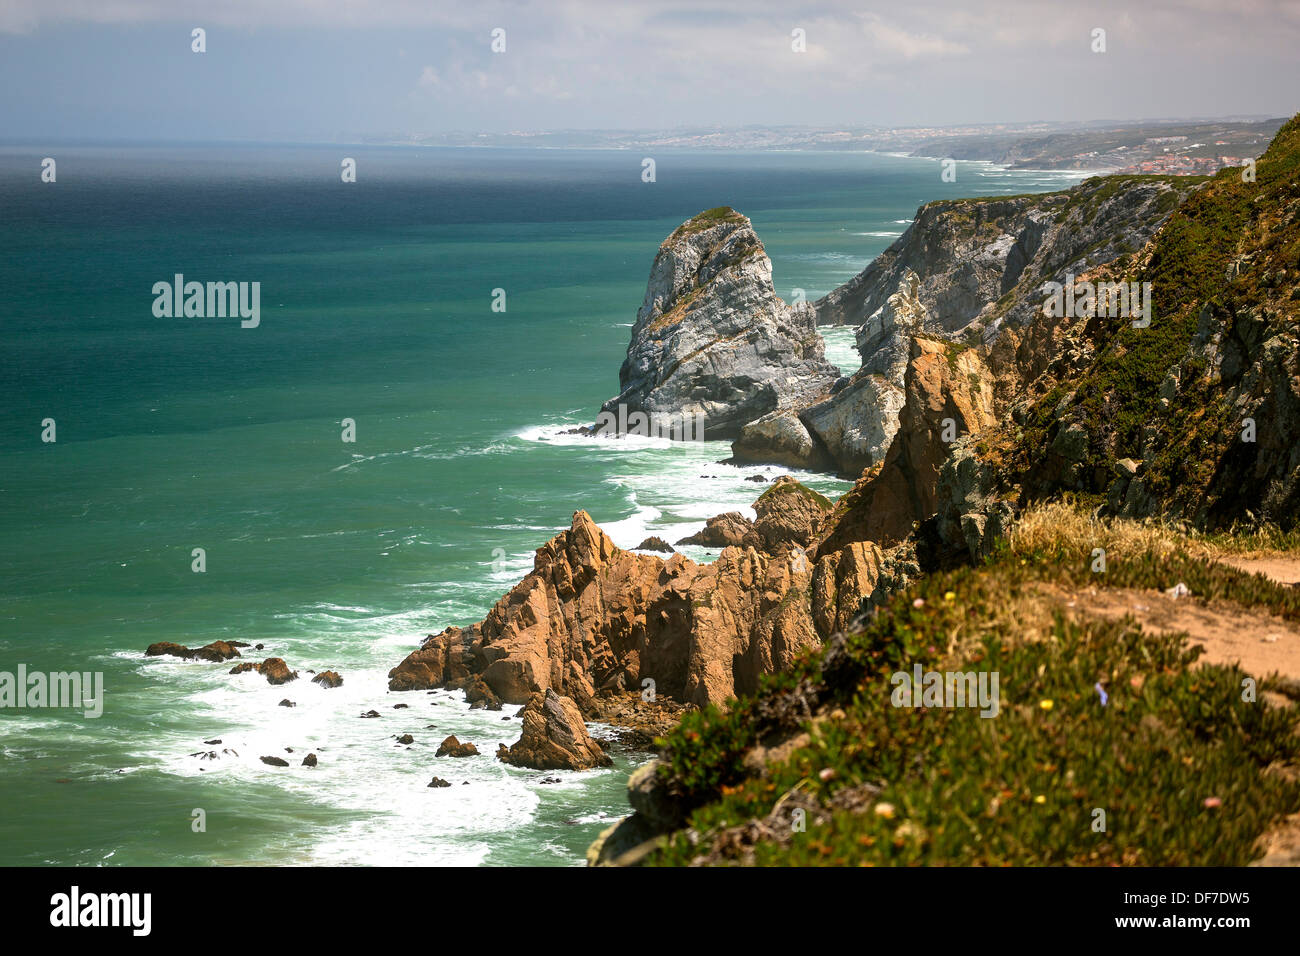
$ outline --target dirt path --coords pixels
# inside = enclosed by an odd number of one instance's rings
[[[1300,583],[1300,558],[1285,556],[1266,556],[1262,557],[1221,557],[1219,562],[1249,573],[1259,573],[1281,584],[1293,587]]]
[[[1071,610],[1111,620],[1131,615],[1146,629],[1162,632],[1188,632],[1192,643],[1205,647],[1202,663],[1239,663],[1244,671],[1258,679],[1275,672],[1300,681],[1300,626],[1270,614],[1223,603],[1208,605],[1196,600],[1195,595],[1175,598],[1163,592],[1116,588],[1091,588],[1075,591],[1052,587],[1047,589],[1059,603]]]

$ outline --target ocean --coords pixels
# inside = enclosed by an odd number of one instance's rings
[[[673,542],[724,510],[748,510],[761,488],[744,477],[782,470],[722,465],[727,443],[567,437],[618,390],[618,372],[656,248],[678,223],[704,208],[730,204],[750,217],[772,260],[778,294],[813,299],[851,277],[902,233],[921,202],[948,196],[1009,194],[1065,188],[1080,177],[960,163],[956,184],[941,183],[937,161],[854,153],[658,151],[655,183],[642,182],[642,154],[618,151],[141,144],[0,148],[0,410],[0,673],[77,671],[103,674],[102,717],[71,709],[0,707],[0,864],[577,865],[599,831],[627,812],[623,783],[645,754],[616,748],[611,769],[550,774],[504,766],[491,755],[519,737],[512,712],[470,711],[459,692],[389,694],[385,675],[427,634],[476,621],[531,568],[533,552],[583,508],[624,548],[654,533]],[[260,282],[260,324],[244,329],[239,318],[156,317],[152,287],[179,274],[189,281]],[[221,665],[142,656],[158,640],[198,646],[220,639],[261,643],[303,676],[281,687]],[[830,358],[847,374],[858,366],[850,329],[824,329]],[[436,745],[450,733],[476,744],[484,757],[434,758]],[[344,686],[329,691],[307,681],[306,669],[340,671]],[[835,497],[848,482],[799,473],[811,487]],[[342,157],[356,159],[357,182],[340,181]],[[41,159],[56,159],[57,181],[41,182]],[[344,418],[355,422],[355,443],[343,442]],[[268,767],[259,757],[282,756],[290,767]],[[435,774],[454,786],[428,789]]]

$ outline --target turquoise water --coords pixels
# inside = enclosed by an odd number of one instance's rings
[[[919,203],[938,197],[1058,189],[1073,179],[962,163],[957,187],[940,182],[937,163],[849,153],[661,153],[655,184],[640,182],[641,156],[618,152],[212,146],[0,148],[0,305],[5,327],[0,389],[0,670],[103,672],[103,717],[62,709],[0,711],[0,864],[575,864],[598,831],[626,811],[622,782],[644,755],[619,751],[613,769],[556,776],[506,767],[490,755],[518,737],[518,722],[467,708],[459,694],[388,694],[385,674],[427,633],[476,620],[531,567],[532,553],[583,507],[624,547],[654,533],[675,541],[720,511],[747,508],[757,493],[747,470],[716,464],[730,452],[725,444],[582,440],[561,435],[618,391],[617,375],[656,246],[683,219],[703,208],[729,203],[751,217],[773,260],[778,293],[819,296],[858,271],[902,232]],[[259,642],[298,670],[336,668],[346,683],[327,692],[303,679],[278,688],[218,665],[141,657],[146,645],[166,639],[196,647],[220,638]],[[154,318],[152,285],[179,272],[192,280],[261,282],[261,326],[244,330],[237,319]],[[848,373],[856,364],[850,329],[827,330],[830,355]],[[459,760],[433,757],[438,742],[452,732],[488,756]],[[339,182],[341,156],[357,157],[358,183]],[[822,476],[800,476],[831,496],[848,485]],[[40,159],[57,158],[58,182],[39,182]],[[356,443],[341,442],[341,419],[356,420]],[[206,549],[206,572],[191,571],[193,548]],[[56,420],[57,442],[40,441],[45,418]],[[290,768],[264,766],[261,755],[284,755]],[[496,288],[506,290],[506,312],[490,309]],[[320,755],[315,771],[296,765],[308,750]],[[206,832],[193,832],[193,810],[206,811]],[[409,731],[417,742],[407,750],[392,739]],[[455,786],[427,789],[435,773]],[[214,761],[193,754],[232,749]]]

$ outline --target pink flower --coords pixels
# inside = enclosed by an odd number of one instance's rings
[[[1216,808],[1222,806],[1222,799],[1217,797],[1208,797],[1202,802],[1206,808]]]
[[[917,597],[913,602],[913,607],[918,608],[924,606],[925,602],[923,598]]]

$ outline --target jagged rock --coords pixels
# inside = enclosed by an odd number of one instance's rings
[[[975,435],[996,424],[992,399],[991,376],[975,348],[963,350],[935,340],[914,338],[906,377],[906,400],[899,419],[899,430],[882,464],[866,472],[837,508],[815,549],[820,556],[837,551],[857,541],[874,541],[884,548],[910,536],[915,526],[933,517],[939,510],[938,488],[940,472],[957,438]]]
[[[195,650],[172,642],[159,642],[149,645],[145,652],[146,656],[174,656],[186,659],[198,659],[214,662],[220,662],[241,656],[235,645],[224,641],[216,641]]]
[[[278,706],[287,707],[296,707],[296,703],[288,699],[283,699],[279,702]]]
[[[879,548],[871,542],[854,542],[840,551],[820,557],[815,568],[812,585],[812,612],[815,624],[821,633],[830,634],[848,630],[851,623],[870,604],[880,578],[884,558]]]
[[[473,676],[461,682],[464,690],[467,702],[471,704],[471,709],[485,709],[497,711],[502,709],[503,703],[482,678],[478,676]]]
[[[441,778],[434,776],[426,787],[431,788],[443,788],[450,787],[451,783]]]
[[[557,695],[552,689],[532,695],[522,712],[523,728],[520,740],[498,757],[503,761],[514,766],[545,770],[558,769],[580,770],[609,765],[612,761],[588,734],[577,706],[571,699]]]
[[[382,716],[373,709],[360,715],[361,718],[379,718]]]
[[[674,553],[674,548],[669,543],[656,536],[651,536],[642,541],[634,550],[649,550],[664,553]]]
[[[584,511],[576,513],[571,527],[538,550],[533,571],[499,601],[482,623],[436,635],[390,672],[390,690],[446,687],[473,670],[503,702],[525,704],[533,694],[549,688],[572,699],[588,714],[597,691],[637,690],[645,677],[654,679],[659,694],[689,704],[725,703],[728,698],[756,688],[759,675],[786,667],[802,649],[820,642],[809,612],[810,562],[797,555],[772,556],[750,547],[728,547],[713,564],[699,565],[678,554],[666,559],[619,550]],[[772,541],[805,540],[822,508],[817,495],[785,485],[775,492],[764,528]],[[778,504],[785,501],[801,510],[783,518]]]
[[[935,527],[942,554],[937,556],[939,564],[952,555],[971,561],[979,561],[992,553],[998,542],[1008,534],[1017,513],[1014,496],[1003,482],[1003,473],[980,456],[973,440],[968,438],[955,443],[949,457],[943,462],[937,487],[937,506]]]
[[[462,743],[453,735],[445,738],[436,752],[437,757],[447,756],[460,758],[474,756],[480,754],[474,744],[467,742]]]
[[[310,767],[316,767],[318,764],[318,759],[316,753],[309,753],[302,761],[301,766]]]
[[[705,528],[695,534],[679,540],[676,545],[696,545],[706,547],[721,548],[730,546],[755,547],[759,544],[759,539],[753,530],[753,522],[738,512],[728,512],[708,519]]]
[[[404,734],[397,738],[397,743],[400,745],[409,745],[414,743],[414,737],[410,734]]]
[[[328,670],[319,673],[312,679],[312,683],[318,684],[327,689],[336,688],[342,685],[343,679],[336,671]]]
[[[772,285],[771,264],[748,218],[725,206],[691,218],[666,239],[655,256],[644,300],[632,330],[632,340],[620,373],[620,394],[603,405],[606,424],[613,417],[631,425],[631,414],[648,414],[650,427],[699,421],[708,439],[736,438],[744,425],[780,407],[798,404],[828,390],[839,374],[824,358],[824,346],[810,308],[791,308],[778,298]]]
[[[801,418],[831,461],[836,472],[856,477],[865,469],[882,462],[898,429],[898,418],[905,401],[905,392],[901,386],[864,369],[855,374],[844,387],[827,399],[813,404],[802,411]]]
[[[812,305],[819,324],[863,325],[902,288],[911,291],[909,273],[920,277],[911,298],[925,310],[925,322],[912,333],[936,336],[956,334],[977,322],[993,331],[1004,322],[1015,328],[1025,326],[1042,303],[1041,288],[1046,281],[1061,281],[1067,273],[1079,274],[1141,248],[1159,230],[1177,205],[1197,184],[1137,176],[1119,180],[1097,176],[1065,191],[1027,196],[933,201],[921,207],[904,234],[857,276]],[[865,362],[877,351],[870,328],[858,336]]]

